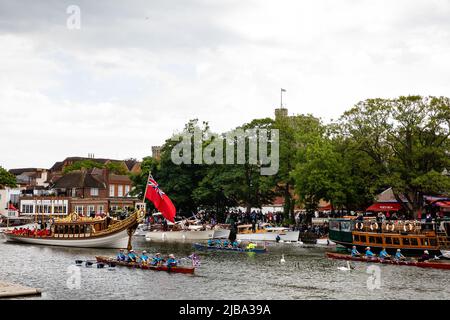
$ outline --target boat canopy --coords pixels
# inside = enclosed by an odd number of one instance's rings
[[[401,208],[401,204],[399,203],[374,203],[374,204],[367,208],[366,211],[381,212],[399,211]]]

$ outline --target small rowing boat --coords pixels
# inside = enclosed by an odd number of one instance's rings
[[[372,263],[378,263],[396,265],[408,266],[412,266],[424,268],[445,269],[450,270],[450,263],[444,261],[433,260],[418,262],[420,261],[403,261],[389,260],[376,258],[356,257],[352,257],[351,255],[331,252],[327,252],[326,254],[328,258],[344,260],[348,260],[361,262]]]
[[[197,243],[196,242],[193,246],[198,250],[216,250],[223,251],[242,252],[247,252],[262,253],[266,253],[268,249],[264,248],[245,249],[243,248],[236,248],[209,246],[203,244]]]
[[[145,270],[164,271],[172,273],[176,273],[193,274],[195,270],[195,267],[180,266],[174,267],[168,267],[164,265],[160,266],[148,266],[133,262],[130,263],[122,261],[117,261],[115,258],[103,256],[96,256],[97,262],[108,264],[112,264],[120,266],[123,266],[131,268],[137,268]]]

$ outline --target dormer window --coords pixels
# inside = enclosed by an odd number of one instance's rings
[[[99,194],[99,189],[97,188],[91,188],[90,191],[91,196],[98,196]]]

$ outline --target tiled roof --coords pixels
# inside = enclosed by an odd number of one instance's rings
[[[105,189],[106,187],[105,183],[101,180],[101,176],[95,175],[85,170],[81,170],[79,171],[74,171],[66,174],[62,176],[62,177],[55,181],[53,188],[59,189],[82,188],[94,188]]]

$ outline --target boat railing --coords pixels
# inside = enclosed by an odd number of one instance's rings
[[[382,223],[379,223],[374,220],[361,222],[362,221],[356,221],[354,227],[354,231],[363,232],[387,233],[402,234],[406,233],[411,234],[424,234],[435,235],[435,230],[434,223],[422,223],[418,221],[400,220],[390,221],[386,221]]]
[[[137,213],[133,213],[127,218],[116,223],[112,224],[106,229],[93,233],[92,236],[98,236],[121,230],[131,225],[136,222],[137,217]]]

